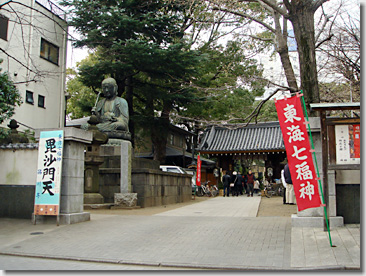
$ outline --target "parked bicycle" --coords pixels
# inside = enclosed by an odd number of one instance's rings
[[[211,185],[211,192],[212,196],[216,197],[217,196],[219,195],[219,190],[217,186],[218,185]]]
[[[212,193],[210,187],[209,188],[208,183],[211,181],[207,181],[202,183],[201,182],[201,186],[197,186],[196,193],[197,196],[200,197],[205,195],[206,196],[212,196]]]
[[[261,196],[266,196],[267,198],[271,198],[273,195],[278,196],[283,196],[284,188],[282,184],[283,183],[266,183],[268,184],[264,185],[264,190],[263,188]]]

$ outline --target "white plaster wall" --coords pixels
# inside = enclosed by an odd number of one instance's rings
[[[38,148],[34,149],[0,149],[0,185],[36,185],[38,153]]]
[[[34,10],[15,3],[10,3],[4,6],[0,12],[3,15],[9,18],[8,37],[8,41],[0,39],[0,47],[5,50],[8,54],[15,58],[15,60],[1,52],[0,56],[4,61],[0,66],[3,70],[8,72],[12,80],[16,83],[23,100],[23,104],[16,108],[13,118],[22,123],[33,128],[56,128],[63,127],[64,121],[65,98],[66,54],[66,33],[67,27],[66,22],[55,15],[34,0],[20,0],[20,2],[35,9]],[[59,47],[59,56],[58,65],[52,63],[40,57],[41,37]],[[34,105],[25,102],[26,89],[34,93]],[[38,107],[38,95],[45,96],[45,108]],[[15,16],[19,16],[22,24],[15,24]],[[2,126],[6,126],[9,121],[5,121]],[[8,12],[11,7],[15,12]],[[41,12],[49,16],[50,18],[45,17]],[[0,4],[8,1],[0,0]],[[38,81],[26,82],[34,79]],[[36,71],[41,73],[35,76]]]

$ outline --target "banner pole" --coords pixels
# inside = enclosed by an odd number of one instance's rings
[[[324,210],[329,239],[330,243],[330,247],[333,247],[332,242],[329,225],[329,221],[326,209],[324,197],[323,192],[322,185],[319,172],[316,155],[315,156],[315,151],[313,151],[313,158],[315,163],[316,171],[317,169],[318,184],[321,193],[323,205],[324,205]],[[305,112],[309,134],[312,149],[315,150],[315,149],[311,132],[306,106],[303,94],[303,92],[301,89],[301,97],[303,105]]]

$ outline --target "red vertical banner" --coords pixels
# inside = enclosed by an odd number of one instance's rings
[[[196,180],[196,184],[197,186],[201,186],[201,163],[202,163],[200,159],[200,155],[198,155],[197,158],[197,167]]]
[[[360,158],[360,125],[353,125],[353,144],[354,149],[353,150],[353,157],[351,154],[351,158]]]
[[[305,120],[299,95],[291,97],[275,101],[279,121],[284,141],[290,171],[298,207],[298,210],[301,211],[310,208],[321,207],[321,202],[318,185],[318,181],[312,157],[310,143],[307,131]]]

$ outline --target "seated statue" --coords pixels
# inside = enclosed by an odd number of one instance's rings
[[[130,137],[129,129],[128,125],[129,119],[128,105],[126,100],[122,98],[117,96],[117,91],[118,87],[114,78],[108,78],[102,81],[102,87],[103,93],[105,98],[101,99],[96,105],[96,106],[92,111],[97,116],[98,122],[97,126],[98,130],[107,134],[109,138],[126,139]],[[88,129],[88,126],[83,125],[82,128],[84,129]]]
[[[100,122],[97,126],[100,131],[109,131],[118,130],[129,131],[128,126],[129,116],[128,109],[128,105],[126,100],[122,98],[117,96],[117,91],[118,87],[115,79],[111,78],[106,78],[102,83],[102,87],[103,93],[105,98],[99,101],[96,106],[95,113]]]

